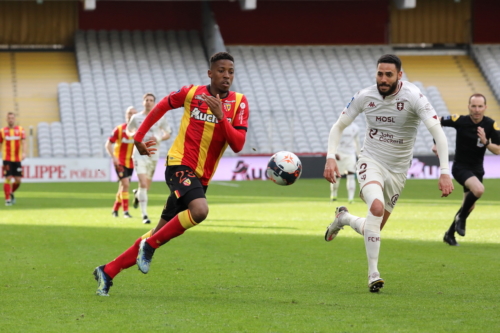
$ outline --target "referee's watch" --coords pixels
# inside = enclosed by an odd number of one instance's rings
[[[487,147],[490,143],[490,141],[489,140],[482,146]]]

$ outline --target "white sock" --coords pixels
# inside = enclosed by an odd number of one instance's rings
[[[338,190],[340,183],[340,178],[338,178],[336,183],[330,183],[331,194],[331,198],[336,198],[337,196]]]
[[[147,205],[148,201],[147,190],[148,189],[139,187],[138,191],[137,191],[136,195],[139,201],[139,203],[142,213],[143,216],[147,216]]]
[[[368,262],[368,272],[370,277],[373,273],[378,273],[378,261],[380,249],[380,228],[383,218],[382,216],[378,217],[371,214],[369,211],[367,217],[365,221],[364,234],[364,239]]]
[[[364,230],[365,218],[358,217],[353,215],[349,213],[344,213],[341,220],[339,221],[341,225],[345,226],[348,225],[355,231],[361,235],[364,235]]]
[[[354,198],[355,193],[356,189],[356,183],[354,174],[348,174],[347,177],[347,181],[346,183],[348,195],[348,201],[352,201]]]

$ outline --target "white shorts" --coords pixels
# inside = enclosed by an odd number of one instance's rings
[[[154,159],[152,159],[148,156],[146,155],[142,156],[142,155],[134,159],[134,167],[137,174],[145,174],[148,179],[152,179],[153,176],[155,171],[158,160]]]
[[[354,154],[348,154],[336,153],[339,155],[340,159],[341,160],[337,160],[337,164],[339,169],[340,174],[343,175],[349,173],[353,173],[353,175],[356,171],[356,155]]]
[[[361,190],[367,182],[375,181],[379,182],[383,188],[384,199],[385,203],[384,205],[386,210],[391,213],[404,187],[406,181],[407,175],[406,173],[394,173],[388,170],[380,164],[372,159],[367,157],[361,157],[357,163],[357,177]]]

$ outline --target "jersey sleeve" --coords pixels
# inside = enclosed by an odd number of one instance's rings
[[[431,118],[438,120],[438,117],[436,111],[428,100],[427,97],[420,93],[419,94],[414,104],[414,107],[415,111],[421,120],[424,121]]]
[[[346,106],[342,112],[344,114],[345,114],[354,120],[359,114],[363,112],[363,107],[364,103],[363,102],[364,98],[362,92],[358,91],[352,98],[351,100]]]
[[[0,144],[3,143],[4,139],[4,131],[1,127],[0,129]]]
[[[250,112],[248,103],[247,99],[245,95],[243,95],[241,101],[235,114],[235,118],[233,122],[233,127],[237,129],[242,129],[246,131],[247,131],[248,127],[249,112]]]
[[[172,130],[169,124],[167,118],[166,120],[166,116],[163,116],[162,121],[161,119],[160,129],[161,129],[165,132],[169,134],[173,133],[172,132]]]
[[[459,123],[458,121],[461,116],[455,114],[447,116],[441,118],[441,125],[443,126],[456,128],[459,127]]]
[[[495,121],[493,121],[492,128],[490,136],[491,142],[495,144],[500,145],[500,128],[497,122]]]
[[[135,115],[133,115],[127,125],[126,130],[128,130],[130,132],[135,132],[138,128],[137,120]]]
[[[116,127],[112,132],[110,138],[109,136],[109,140],[111,143],[115,143],[118,139],[118,127]]]
[[[188,85],[190,86],[185,86],[183,87],[179,90],[175,92],[170,93],[164,100],[166,99],[169,104],[170,108],[173,109],[179,108],[183,106],[187,95],[189,91],[193,86],[194,85]]]

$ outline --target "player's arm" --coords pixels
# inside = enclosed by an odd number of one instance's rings
[[[499,133],[500,128],[496,122],[494,122],[490,131],[490,138],[487,137],[484,128],[480,127],[478,127],[478,129],[477,133],[480,140],[482,144],[486,146],[487,149],[491,152],[496,155],[500,155],[500,131]]]
[[[156,144],[155,139],[142,144],[144,137],[151,127],[163,117],[167,111],[177,108],[182,106],[186,97],[187,93],[192,86],[187,86],[176,92],[171,93],[170,95],[164,98],[151,110],[134,135],[134,144],[141,155],[149,155],[154,154],[157,149],[150,147]]]
[[[127,124],[125,131],[128,137],[132,138],[135,134],[137,130],[137,124],[135,115],[133,115],[130,120]]]
[[[221,124],[222,132],[224,136],[232,150],[236,153],[240,152],[243,148],[244,144],[246,140],[246,135],[247,127],[236,124],[236,127],[233,127],[224,114],[222,110],[222,102],[217,94],[217,97],[210,96],[203,94],[202,97],[209,107],[212,113],[217,117],[219,124]],[[249,113],[248,103],[245,97],[242,97],[242,101],[236,113],[236,114],[243,113],[243,122],[245,125],[248,119]],[[244,108],[240,107],[245,104]]]
[[[338,145],[339,145],[342,133],[346,127],[350,125],[354,120],[344,112],[342,113],[337,121],[332,127],[329,134],[328,145],[327,159],[324,172],[324,178],[331,183],[336,183],[336,178],[341,176],[336,161],[336,156]]]
[[[113,162],[114,165],[117,166],[119,165],[119,160],[115,157],[113,151],[113,146],[112,146],[116,141],[118,138],[118,132],[117,128],[115,128],[112,133],[110,137],[107,140],[105,144],[105,149],[108,155],[112,158]]]
[[[440,164],[440,175],[438,185],[442,193],[442,197],[446,197],[451,194],[454,188],[450,175],[449,167],[448,144],[447,139],[443,130],[440,124],[440,121],[432,117],[425,120],[424,123],[427,128],[433,137],[436,143],[435,145]]]
[[[23,161],[26,157],[27,147],[27,140],[24,138],[21,139],[22,149],[22,159]]]

